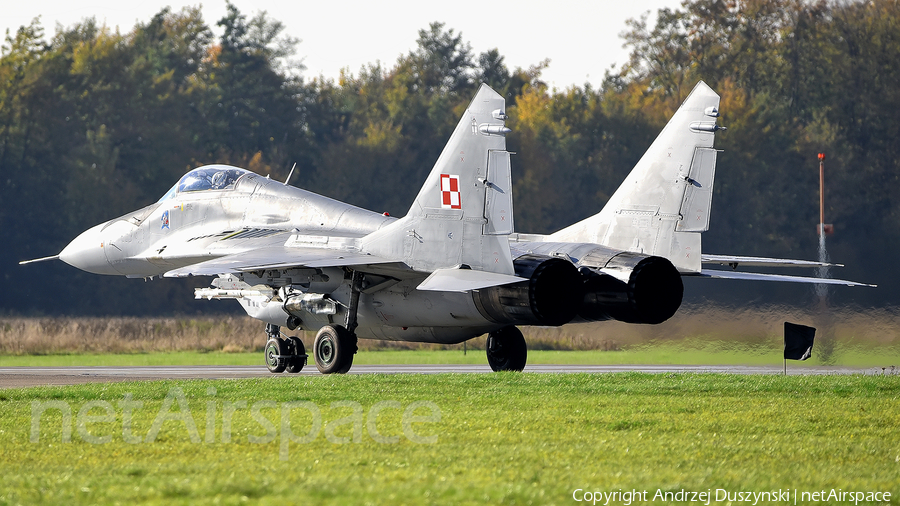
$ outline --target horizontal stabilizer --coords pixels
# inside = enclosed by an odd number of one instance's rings
[[[417,288],[418,290],[437,291],[464,292],[494,286],[509,284],[528,280],[520,277],[497,273],[467,269],[446,268],[436,270],[423,281]]]
[[[809,261],[804,260],[778,259],[759,257],[701,254],[701,262],[705,264],[718,264],[731,266],[733,268],[740,266],[786,267],[843,267],[843,264]]]
[[[272,269],[280,269],[296,267],[307,267],[311,268],[392,263],[393,261],[354,251],[350,251],[315,248],[273,247],[229,255],[165,272],[164,277],[211,276],[220,274]]]
[[[701,277],[728,279],[766,281],[791,282],[814,284],[828,284],[850,286],[859,286],[876,287],[877,285],[868,284],[829,278],[817,278],[794,276],[732,271],[724,271],[707,269],[703,269],[699,275]]]

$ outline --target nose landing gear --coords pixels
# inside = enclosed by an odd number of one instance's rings
[[[276,325],[266,324],[266,332],[269,338],[266,344],[264,351],[266,365],[270,372],[275,373],[280,373],[286,371],[289,373],[299,373],[307,362],[308,356],[305,351],[305,347],[300,339],[293,336],[285,339],[281,337],[280,327]]]

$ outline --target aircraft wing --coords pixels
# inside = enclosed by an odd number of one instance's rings
[[[796,276],[730,271],[724,271],[712,269],[702,269],[700,273],[694,275],[700,277],[730,279],[766,281],[793,282],[816,284],[829,284],[849,286],[859,286],[876,287],[877,285],[868,284],[829,278],[817,278]]]
[[[338,267],[354,265],[365,265],[395,263],[394,261],[355,251],[310,247],[273,246],[224,256],[165,272],[164,277],[211,276],[220,274],[295,267]]]
[[[767,258],[761,257],[753,257],[725,255],[701,254],[701,262],[705,264],[718,264],[731,266],[734,270],[738,265],[747,266],[778,267],[844,267],[840,264],[800,260]]]

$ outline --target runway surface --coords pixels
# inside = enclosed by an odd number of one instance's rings
[[[276,375],[269,372],[264,365],[256,366],[108,366],[62,367],[0,367],[0,388],[13,388],[35,386],[132,381],[146,381],[170,379],[232,379],[281,377],[286,378],[296,375],[284,373]],[[671,373],[783,374],[782,366],[702,366],[678,365],[527,365],[524,372],[539,373],[612,373],[629,371],[660,374]],[[349,374],[426,374],[449,373],[490,373],[491,369],[486,365],[354,365]],[[788,375],[843,374],[879,374],[881,370],[838,367],[788,367]],[[305,367],[299,375],[320,375],[313,364]]]

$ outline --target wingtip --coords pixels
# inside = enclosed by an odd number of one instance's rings
[[[872,284],[853,282],[842,283],[843,286],[854,287],[859,286],[857,287],[877,288],[878,285]]]

